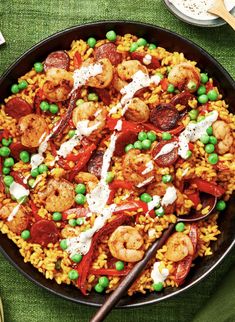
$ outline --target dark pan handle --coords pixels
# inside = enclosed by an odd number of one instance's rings
[[[106,301],[102,306],[96,313],[90,321],[91,322],[100,322],[104,320],[104,319],[112,309],[127,292],[130,287],[136,279],[144,269],[151,258],[156,254],[157,250],[161,248],[165,243],[168,238],[171,234],[174,228],[175,224],[171,223],[168,228],[164,232],[160,239],[156,240],[152,245],[147,251],[144,258],[134,266],[132,270],[129,273],[122,281],[115,291],[113,291]]]

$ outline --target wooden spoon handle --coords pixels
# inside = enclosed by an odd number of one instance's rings
[[[134,266],[130,272],[122,281],[115,291],[114,290],[100,309],[99,309],[90,321],[91,322],[101,322],[118,302],[126,293],[130,287],[136,279],[141,273],[144,269],[151,258],[153,258],[157,250],[163,246],[168,238],[171,234],[174,228],[175,224],[171,223],[168,228],[163,234],[160,239],[153,243],[151,247],[147,251],[144,258]]]
[[[235,17],[234,17],[228,12],[224,6],[220,5],[220,6],[210,8],[208,11],[209,12],[218,16],[225,20],[235,31]]]

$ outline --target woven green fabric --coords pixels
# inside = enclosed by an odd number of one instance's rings
[[[80,23],[92,21],[115,19],[121,20],[125,19],[151,23],[167,28],[187,37],[200,45],[216,58],[235,79],[235,53],[234,49],[235,37],[234,31],[227,26],[214,29],[202,29],[188,25],[178,20],[170,14],[161,0],[119,0],[115,1],[107,0],[62,0],[46,0],[42,1],[30,0],[0,0],[0,29],[6,40],[6,45],[0,47],[0,75],[20,54],[39,41],[57,31]],[[226,294],[230,294],[230,299],[234,297],[234,272],[225,283],[224,277],[229,269],[235,262],[235,249],[230,254],[208,278],[180,296],[157,304],[134,309],[123,309],[113,311],[105,321],[123,322],[128,321],[144,322],[146,321],[189,322],[195,317],[195,322],[218,321],[235,321],[235,308],[230,307],[226,299]],[[3,299],[6,322],[39,322],[43,321],[50,322],[63,322],[88,321],[96,309],[68,302],[36,286],[27,280],[0,255],[0,295]],[[222,314],[214,314],[212,320],[211,315],[217,308]],[[205,303],[210,297],[215,298],[205,306]],[[226,311],[219,308],[227,304]],[[198,311],[199,315],[194,317]],[[218,291],[217,295],[213,296]]]

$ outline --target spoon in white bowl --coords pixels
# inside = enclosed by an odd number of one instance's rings
[[[224,4],[224,0],[215,0],[214,3],[214,5],[207,11],[210,13],[218,16],[225,20],[235,31],[235,17],[232,16],[227,10]]]

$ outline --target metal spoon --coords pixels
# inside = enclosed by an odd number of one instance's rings
[[[89,322],[99,322],[103,320],[118,302],[127,292],[130,287],[146,266],[151,258],[156,254],[157,250],[161,248],[169,237],[173,231],[177,222],[183,222],[182,221],[190,223],[198,221],[207,218],[211,213],[215,207],[217,200],[214,196],[203,193],[204,194],[200,194],[201,202],[203,206],[202,209],[209,206],[208,212],[206,214],[202,214],[201,211],[191,211],[189,215],[183,216],[177,219],[176,223],[172,223],[168,226],[167,230],[165,230],[161,237],[154,242],[146,252],[145,256],[142,260],[138,262],[128,274],[121,282],[115,291],[113,291],[106,301]]]
[[[3,310],[3,306],[1,298],[0,299],[0,322],[4,322],[4,315]]]
[[[222,0],[216,0],[213,2],[215,2],[213,6],[208,10],[209,13],[214,14],[222,18],[223,19],[235,30],[235,17],[234,17],[229,13],[224,4],[224,1]]]

